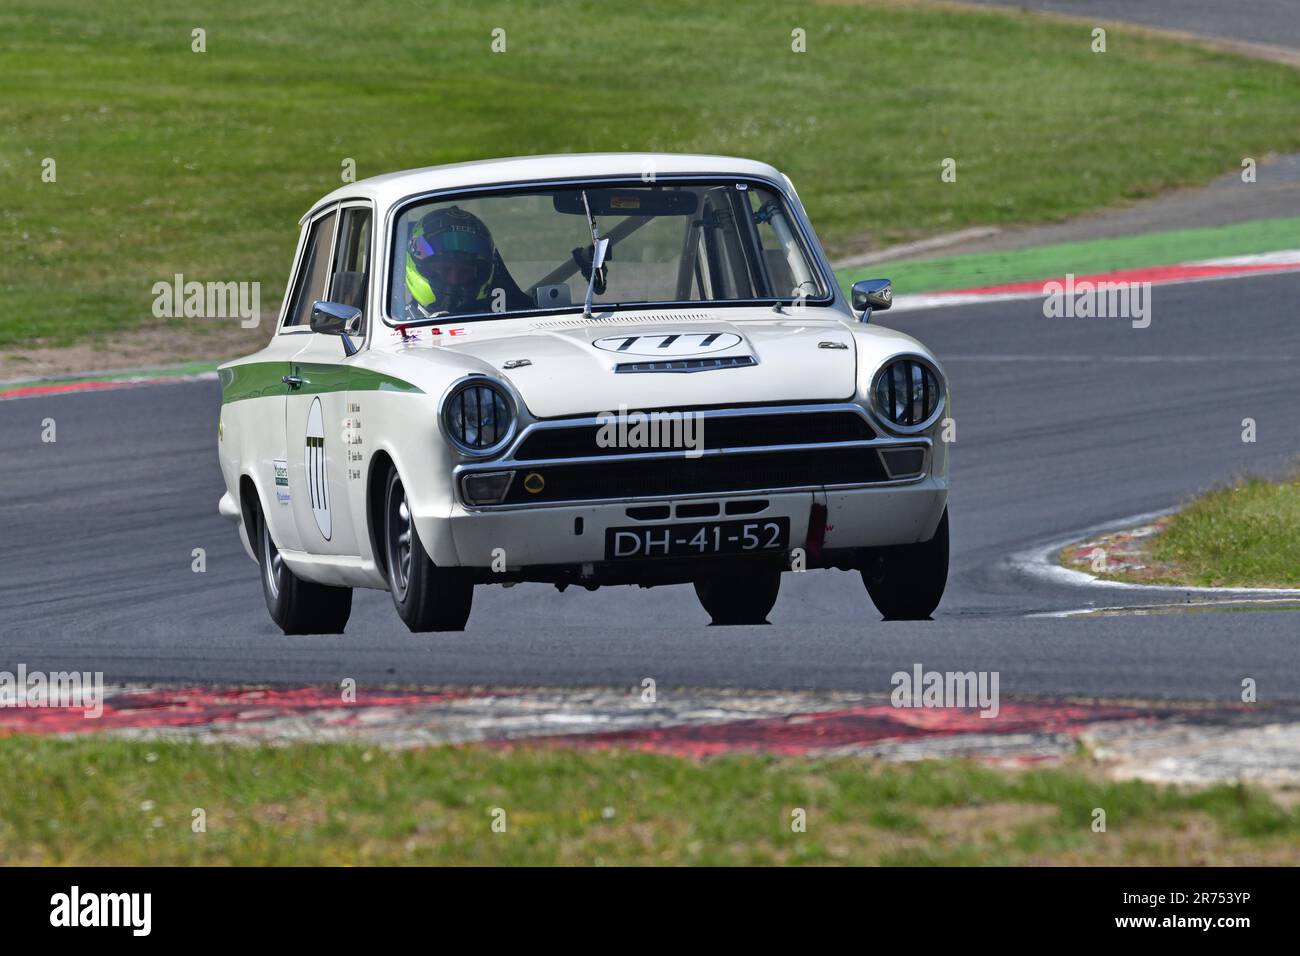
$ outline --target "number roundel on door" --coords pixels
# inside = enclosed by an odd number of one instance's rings
[[[327,461],[324,444],[325,434],[321,403],[318,397],[313,402],[307,418],[305,442],[305,460],[306,482],[314,518],[323,537],[328,541],[331,537],[332,527],[328,493]]]

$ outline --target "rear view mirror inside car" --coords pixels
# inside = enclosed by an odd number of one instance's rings
[[[693,193],[684,191],[643,188],[626,188],[594,189],[588,188],[586,192],[592,216],[653,216],[692,215],[697,211],[699,204],[698,197]],[[587,212],[581,190],[566,190],[554,193],[553,203],[556,212],[585,216]]]

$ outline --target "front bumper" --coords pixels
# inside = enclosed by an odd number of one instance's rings
[[[444,527],[431,527],[438,519],[417,516],[417,527],[423,541],[449,531],[456,561],[461,566],[519,572],[542,566],[620,564],[606,561],[605,542],[607,528],[746,519],[785,517],[790,521],[790,544],[816,557],[820,551],[836,551],[914,543],[932,538],[946,504],[947,481],[932,476],[907,484],[866,487],[682,497],[624,502],[475,511],[456,504]],[[661,562],[677,564],[720,559],[666,558]]]
[[[931,538],[945,507],[947,492],[947,448],[933,433],[899,437],[884,431],[864,407],[853,403],[821,403],[816,405],[725,408],[686,412],[699,417],[701,441],[692,456],[678,450],[613,448],[600,442],[600,418],[545,420],[524,428],[501,457],[457,466],[452,474],[452,496],[445,517],[415,513],[417,529],[438,564],[493,570],[487,581],[509,572],[517,580],[553,580],[555,572],[531,573],[529,569],[576,569],[583,579],[603,565],[606,578],[622,578],[630,562],[606,559],[607,528],[782,517],[789,520],[789,550],[801,549],[809,567],[851,561],[853,550],[913,543]],[[471,477],[494,475],[501,497],[486,502],[472,496],[465,484]],[[650,578],[664,568],[727,558],[675,557],[645,561]],[[793,555],[777,552],[787,568]]]

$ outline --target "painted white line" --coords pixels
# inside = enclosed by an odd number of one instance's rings
[[[1032,577],[1058,584],[1076,587],[1093,587],[1142,592],[1176,592],[1193,594],[1290,597],[1300,599],[1300,588],[1218,587],[1175,585],[1157,585],[1107,580],[1079,570],[1064,567],[1057,562],[1056,555],[1066,546],[1103,534],[1149,524],[1155,520],[1176,512],[1178,508],[1168,508],[1163,510],[1132,516],[1116,521],[1110,521],[1074,532],[1055,541],[1013,554],[1005,561],[1011,568]]]
[[[1024,616],[1032,618],[1066,618],[1107,613],[1119,613],[1126,612],[1139,616],[1152,612],[1158,612],[1166,610],[1185,610],[1208,609],[1237,606],[1245,606],[1256,607],[1262,605],[1274,604],[1282,606],[1296,606],[1299,596],[1295,598],[1244,598],[1135,605],[1095,606],[1056,611],[1030,613]]]
[[[890,247],[874,252],[854,256],[850,256],[832,263],[832,267],[837,270],[893,260],[917,253],[948,247],[969,240],[989,237],[998,234],[1001,230],[995,227],[975,227]]]
[[[1201,261],[1193,264],[1197,265],[1220,266],[1293,264],[1300,266],[1300,249],[1292,249],[1260,254],[1246,255]]]
[[[1037,291],[978,293],[958,291],[949,293],[941,292],[911,294],[895,296],[890,311],[895,312],[1010,301],[1045,298],[1045,293]],[[1151,280],[1152,287],[1210,282],[1291,274],[1300,270],[1300,261],[1296,261],[1293,269],[1281,269],[1262,271],[1251,271],[1232,274]],[[1213,262],[1178,263],[1187,267],[1221,264]],[[1044,284],[1054,281],[1060,277],[1051,277],[1040,280]],[[1098,273],[1099,278],[1109,273]],[[1289,260],[1279,264],[1290,265]],[[1231,262],[1223,262],[1227,265],[1238,264]]]
[[[906,311],[977,304],[1044,298],[1044,294],[1039,290],[1029,292],[985,293],[926,293],[895,296],[890,312]]]
[[[1099,363],[1140,364],[1185,364],[1208,363],[1221,364],[1231,362],[1257,364],[1273,362],[1287,364],[1300,362],[1300,356],[1292,354],[1246,355],[1088,355],[1081,354],[1056,355],[1013,353],[979,355],[943,355],[943,361],[945,365],[955,362],[1016,363],[1094,364]]]

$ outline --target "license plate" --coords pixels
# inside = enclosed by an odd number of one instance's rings
[[[779,552],[789,549],[789,517],[775,517],[761,520],[745,520],[613,528],[606,529],[605,546],[605,560],[659,558]]]

